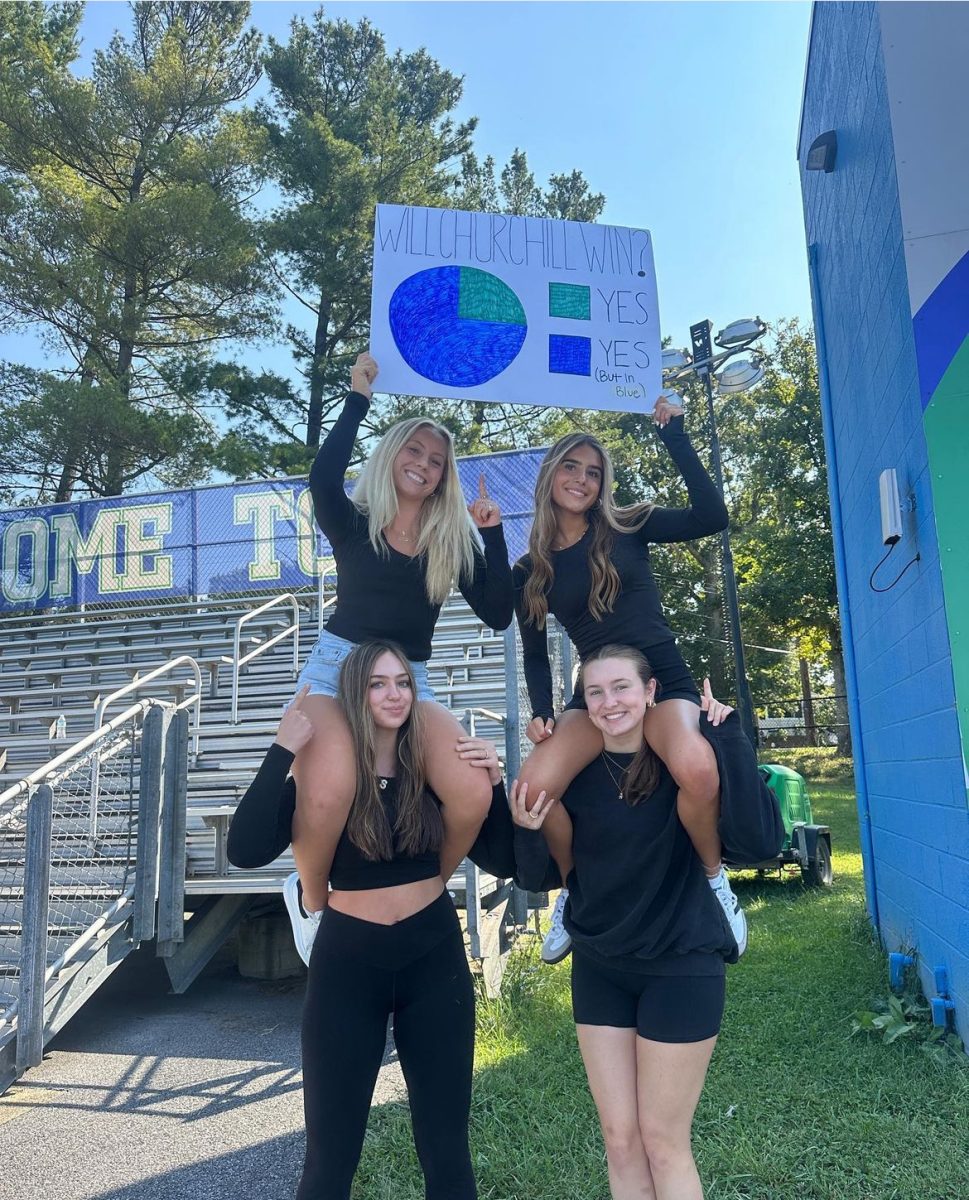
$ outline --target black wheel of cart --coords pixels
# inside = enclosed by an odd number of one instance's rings
[[[825,837],[819,837],[816,845],[815,856],[809,862],[806,867],[802,867],[802,881],[809,886],[831,886],[833,882],[833,873],[830,847]]]

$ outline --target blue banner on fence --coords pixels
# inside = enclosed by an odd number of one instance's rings
[[[305,478],[266,482],[247,482],[0,512],[0,611],[201,596],[304,588],[335,571],[330,547],[316,525]],[[525,552],[531,520],[534,486],[543,450],[526,450],[463,458],[458,463],[462,487],[469,501],[478,495],[478,474],[485,472],[489,491],[502,510],[511,561]]]

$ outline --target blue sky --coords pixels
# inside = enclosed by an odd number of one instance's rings
[[[516,146],[524,149],[540,184],[552,173],[578,168],[607,199],[603,222],[648,227],[653,235],[663,333],[685,345],[690,323],[709,316],[717,327],[742,316],[811,318],[795,146],[811,4],[773,0],[713,3],[511,2],[327,3],[327,15],[356,21],[365,16],[384,34],[389,47],[408,51],[424,46],[444,66],[466,78],[460,116],[478,115],[477,151],[503,164]],[[129,30],[127,5],[116,0],[89,2],[82,26],[85,59],[117,29]],[[263,32],[284,40],[293,15],[311,16],[317,4],[259,0],[252,7],[252,22]],[[0,358],[37,362],[36,342],[21,335],[0,337]],[[265,364],[286,370],[287,351],[267,348]]]

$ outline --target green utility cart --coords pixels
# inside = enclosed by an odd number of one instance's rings
[[[728,862],[728,867],[739,869],[755,869],[762,873],[787,866],[799,867],[803,882],[813,886],[831,886],[833,878],[830,830],[828,826],[814,824],[811,805],[805,780],[797,771],[778,764],[762,764],[758,768],[766,783],[777,799],[786,832],[784,843],[776,859],[753,863]]]

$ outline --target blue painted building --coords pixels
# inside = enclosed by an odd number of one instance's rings
[[[969,747],[969,510],[964,483],[969,477],[969,5],[965,4],[828,2],[814,6],[798,146],[818,348],[868,905],[887,950],[914,947],[927,996],[952,999],[956,1026],[969,1043],[969,817],[966,752]],[[894,468],[900,498],[901,538],[891,549],[883,543],[879,476]]]

